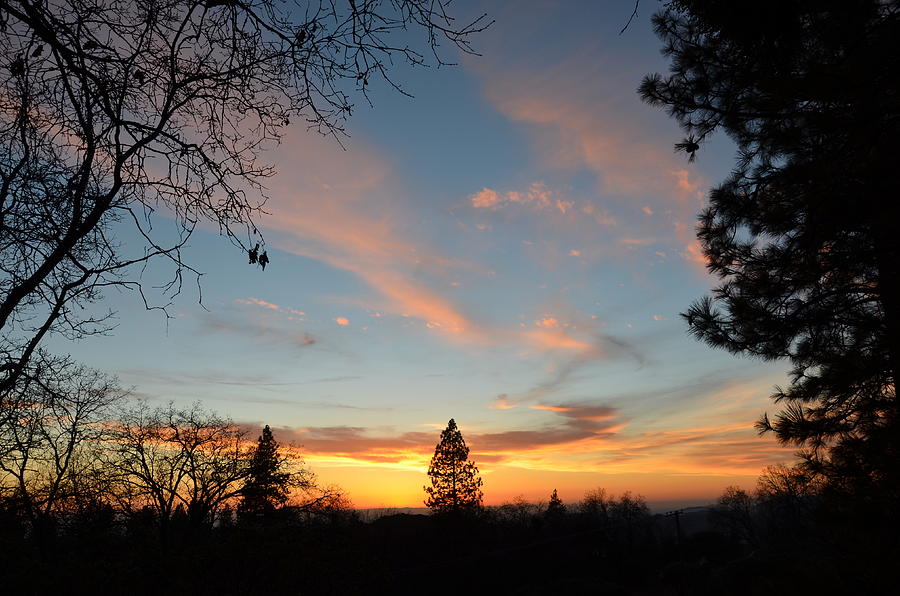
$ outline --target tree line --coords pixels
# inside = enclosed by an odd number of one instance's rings
[[[374,589],[410,593],[450,568],[457,577],[491,590],[525,589],[620,590],[637,589],[685,594],[752,593],[775,577],[783,589],[848,589],[846,565],[866,570],[865,586],[875,591],[890,583],[877,564],[892,553],[890,525],[880,531],[878,509],[872,509],[868,518],[846,510],[842,501],[831,499],[821,478],[784,465],[765,470],[754,493],[728,486],[714,507],[652,515],[644,496],[593,489],[577,501],[563,502],[555,488],[543,503],[516,498],[496,506],[484,506],[478,470],[454,419],[442,433],[428,472],[433,484],[424,492],[433,515],[387,515],[364,524],[340,490],[320,486],[294,450],[279,445],[268,425],[257,435],[196,404],[188,407],[131,400],[112,378],[63,358],[44,362],[53,372],[54,384],[37,384],[19,397],[14,409],[2,409],[0,468],[0,557],[9,564],[0,570],[0,581],[9,586],[29,585],[32,593],[49,593],[73,582],[84,586],[107,581],[97,592],[118,592],[137,581],[139,594],[156,588],[161,570],[170,589],[201,594],[280,592],[293,589],[298,569],[312,592],[328,594],[369,593]],[[798,562],[831,561],[832,571],[799,572],[777,566],[786,555]],[[84,573],[102,561],[96,576]]]
[[[338,137],[352,109],[351,94],[368,99],[369,82],[379,77],[400,88],[388,75],[394,58],[422,65],[443,39],[470,53],[469,39],[487,24],[482,18],[457,26],[445,3],[414,0],[297,3],[178,0],[146,3],[0,0],[0,457],[3,475],[4,535],[16,534],[21,519],[46,551],[58,524],[115,513],[154,530],[157,542],[170,542],[172,526],[203,529],[230,506],[282,477],[282,468],[258,462],[271,447],[249,446],[232,423],[200,408],[138,406],[109,416],[124,400],[111,378],[40,350],[48,336],[75,339],[108,330],[110,313],[93,308],[110,285],[133,289],[149,308],[165,309],[187,276],[198,276],[181,254],[198,223],[211,221],[257,266],[269,263],[264,240],[252,222],[265,203],[261,184],[274,173],[258,159],[293,120]],[[684,129],[685,138],[674,146],[694,160],[713,136],[723,132],[738,144],[734,170],[712,193],[698,223],[698,241],[719,285],[683,313],[691,335],[737,354],[790,362],[790,383],[772,394],[781,411],[759,419],[758,429],[798,448],[799,465],[763,474],[785,499],[729,492],[722,507],[755,523],[769,502],[798,515],[780,519],[794,529],[791,556],[811,562],[808,551],[839,569],[848,561],[834,556],[849,544],[865,553],[843,577],[872,576],[884,554],[896,556],[900,484],[900,398],[895,391],[900,359],[900,248],[893,149],[900,127],[897,84],[900,5],[894,0],[822,0],[730,2],[672,0],[653,17],[671,72],[647,76],[638,91],[645,101],[666,108]],[[481,486],[467,456],[435,459],[429,505],[480,512]],[[171,267],[161,296],[145,295],[139,267],[160,260]],[[408,29],[424,34],[423,52],[390,42],[390,35]],[[166,238],[153,223],[160,212],[174,215],[178,234]],[[125,247],[114,239],[118,226],[128,224],[143,242]],[[447,460],[465,473],[462,486],[444,473]],[[252,489],[251,468],[271,478]],[[278,505],[285,493],[274,490],[269,505]],[[4,557],[20,556],[12,540]],[[309,503],[328,502],[327,491]]]
[[[248,430],[198,404],[187,407],[131,400],[114,378],[65,358],[44,356],[34,365],[44,369],[0,405],[0,502],[4,514],[20,517],[40,549],[46,549],[56,532],[76,517],[104,513],[132,520],[140,519],[153,525],[163,549],[169,544],[172,525],[177,521],[194,532],[234,515],[250,519],[267,515],[289,504],[296,510],[311,512],[346,506],[346,498],[337,489],[321,487],[295,450],[281,448],[267,425],[254,443]]]
[[[148,308],[163,309],[182,289],[185,276],[198,275],[181,255],[197,224],[209,220],[256,265],[269,263],[265,242],[253,222],[264,206],[263,181],[274,173],[259,158],[278,142],[293,119],[323,133],[341,136],[355,94],[366,100],[376,78],[402,91],[390,72],[394,61],[442,64],[440,41],[472,54],[471,38],[490,24],[484,16],[457,22],[445,1],[306,2],[171,0],[151,4],[70,0],[47,2],[1,0],[0,9],[0,402],[34,382],[41,346],[51,335],[73,339],[108,331],[111,314],[94,308],[111,285],[136,290]],[[689,334],[737,354],[790,362],[790,383],[772,394],[781,411],[759,419],[758,428],[797,448],[804,471],[826,478],[833,492],[880,494],[886,511],[894,510],[900,491],[900,411],[896,383],[900,362],[900,244],[891,222],[899,220],[891,156],[899,130],[897,81],[900,4],[882,0],[714,3],[680,0],[666,3],[652,19],[671,72],[645,76],[638,93],[648,103],[665,108],[686,132],[675,148],[694,160],[708,140],[723,132],[737,143],[735,166],[728,178],[714,188],[698,223],[698,241],[719,285],[684,312]],[[171,274],[160,296],[145,295],[139,269],[149,262],[169,263]],[[175,238],[163,237],[153,223],[161,211],[175,218]],[[115,240],[117,229],[127,223],[144,243],[126,247]],[[406,31],[425,38],[419,48],[389,41]]]

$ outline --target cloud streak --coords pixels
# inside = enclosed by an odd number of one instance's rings
[[[490,432],[466,431],[465,435],[475,461],[488,467],[500,465],[535,469],[605,473],[643,473],[741,475],[756,474],[765,466],[785,459],[790,452],[771,441],[759,440],[748,424],[712,424],[663,431],[649,430],[628,431],[630,423],[616,408],[605,404],[585,403],[548,403],[532,405],[531,409],[553,417],[532,428]],[[438,439],[437,433],[417,431],[398,433],[358,426],[328,426],[276,430],[280,439],[295,442],[310,461],[336,465],[385,465],[407,469],[423,470],[427,465]]]
[[[559,38],[543,44],[540,55],[532,55],[536,50],[523,40],[521,15],[505,14],[511,20],[494,32],[494,42],[483,58],[466,64],[479,77],[485,96],[498,112],[527,131],[541,168],[557,172],[592,171],[604,205],[616,207],[608,210],[598,202],[569,205],[567,212],[591,215],[580,207],[593,208],[601,223],[614,224],[620,237],[649,236],[653,242],[677,245],[676,253],[697,270],[705,269],[695,244],[693,224],[705,198],[707,183],[703,176],[670,148],[679,134],[674,124],[658,111],[640,104],[634,91],[640,80],[618,56],[611,55],[613,40],[596,35],[578,48],[568,47],[570,40]],[[470,204],[475,210],[496,211],[520,204],[549,211],[555,202],[545,193],[499,190],[488,185],[470,197]],[[561,15],[551,4],[529,3],[529,23],[536,12],[550,24]],[[549,59],[556,51],[558,60]]]
[[[272,187],[270,206],[279,216],[266,219],[266,228],[277,231],[275,242],[277,247],[292,253],[317,260],[357,276],[376,292],[378,310],[413,317],[427,323],[430,329],[459,339],[476,340],[483,337],[482,332],[456,304],[434,286],[438,280],[445,286],[447,278],[461,271],[485,271],[480,266],[442,255],[403,229],[407,218],[399,192],[392,181],[387,163],[361,141],[355,140],[350,151],[344,152],[335,144],[310,135],[288,137],[281,149],[281,173]],[[301,170],[292,164],[305,164]]]
[[[254,317],[247,319],[233,316],[225,317],[210,313],[202,313],[198,319],[205,331],[211,333],[226,333],[251,338],[257,342],[269,345],[287,346],[296,349],[305,349],[315,345],[318,341],[317,337],[310,333],[299,329],[294,329],[289,326],[271,324],[265,320]]]

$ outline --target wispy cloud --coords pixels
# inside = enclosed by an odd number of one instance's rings
[[[239,304],[259,307],[263,309],[284,313],[288,315],[288,320],[305,320],[301,318],[307,314],[304,312],[290,307],[286,307],[253,297],[245,298],[238,298],[234,301]]]
[[[548,40],[540,52],[552,55],[556,46],[567,48],[554,62],[532,55],[533,49],[526,45],[519,27],[508,24],[494,32],[494,43],[483,58],[466,64],[479,77],[486,97],[497,110],[528,133],[542,169],[560,172],[583,170],[593,172],[602,201],[587,202],[601,215],[613,211],[618,235],[631,238],[644,237],[678,248],[675,252],[691,264],[699,264],[694,247],[693,223],[705,197],[707,182],[698,171],[670,149],[679,134],[674,124],[652,108],[641,105],[634,90],[640,78],[623,79],[628,69],[614,53],[615,44],[597,38],[574,49],[565,39]],[[538,193],[495,189],[488,184],[469,199],[475,209],[495,211],[519,204],[550,210],[555,201]],[[543,13],[549,21],[559,17],[557,9],[548,4],[529,3],[528,14]],[[584,212],[579,204],[572,204],[571,212]],[[514,22],[519,23],[515,14],[507,14]]]
[[[543,410],[550,411],[575,420],[590,421],[594,422],[614,419],[617,415],[616,409],[605,405],[598,406],[592,405],[565,404],[555,405],[550,405],[539,404],[530,406],[531,409]]]
[[[576,208],[575,202],[567,199],[558,191],[551,190],[543,182],[535,182],[528,189],[521,191],[498,191],[488,188],[484,188],[470,197],[471,206],[476,209],[486,209],[496,211],[514,205],[520,206],[538,211],[553,211],[565,216]]]
[[[510,403],[509,399],[507,394],[500,394],[487,406],[491,409],[500,410],[514,409],[513,408],[517,407],[516,404]]]
[[[391,176],[388,165],[363,143],[355,141],[351,152],[338,154],[340,149],[328,145],[327,141],[290,138],[279,152],[284,163],[304,163],[303,175],[294,168],[285,167],[271,190],[271,209],[279,215],[266,221],[267,226],[277,232],[274,239],[277,246],[289,252],[318,260],[353,274],[366,283],[375,294],[368,307],[377,312],[416,319],[428,332],[453,342],[482,346],[489,345],[524,346],[534,353],[558,351],[581,354],[581,358],[599,360],[604,353],[592,336],[567,328],[540,328],[523,330],[499,325],[480,313],[475,316],[460,304],[456,277],[461,274],[490,277],[492,269],[484,265],[447,255],[434,248],[428,240],[411,232],[410,216]],[[583,211],[581,207],[537,182],[521,193],[510,191],[503,195],[502,200],[566,215],[572,209]],[[486,206],[497,200],[488,188],[472,201]],[[248,303],[264,309],[283,308],[258,298],[247,299]],[[340,326],[350,322],[348,316],[334,318]],[[346,166],[334,172],[333,161],[341,161]],[[602,215],[590,205],[588,211],[603,219]]]
[[[332,142],[309,135],[288,137],[280,150],[281,173],[271,189],[271,208],[279,215],[266,220],[267,229],[279,231],[274,240],[279,248],[295,254],[315,259],[356,275],[374,291],[378,311],[413,317],[427,323],[432,330],[463,339],[479,339],[483,333],[463,311],[437,287],[446,287],[448,277],[467,271],[485,272],[481,266],[443,255],[423,240],[405,230],[408,217],[387,163],[362,141],[355,139],[349,151],[345,152]],[[292,166],[303,163],[303,169]]]
[[[721,413],[711,412],[693,424],[676,423],[674,418],[647,426],[647,422],[630,418],[608,401],[541,401],[520,412],[534,411],[536,415],[546,416],[510,430],[484,431],[463,428],[474,461],[489,467],[500,465],[542,470],[618,473],[715,474],[727,476],[756,474],[765,466],[790,457],[790,451],[772,442],[757,438],[750,422],[724,422]],[[389,428],[370,428],[362,426],[333,426],[277,429],[279,438],[302,446],[302,451],[311,461],[331,465],[385,465],[403,469],[423,470],[432,454],[440,425],[431,425],[436,429],[430,432],[412,431],[398,433]],[[507,395],[501,394],[493,402],[494,410],[512,409]],[[708,399],[720,399],[715,391]]]
[[[299,328],[294,328],[256,317],[244,318],[237,316],[222,316],[211,313],[204,313],[199,316],[198,320],[207,332],[226,333],[250,338],[255,341],[269,345],[285,346],[297,349],[303,349],[315,345],[318,341],[317,337]]]
[[[210,370],[201,372],[180,370],[176,371],[168,371],[144,368],[129,368],[121,370],[120,374],[146,382],[164,385],[183,385],[187,384],[208,385],[217,385],[264,388],[271,388],[290,387],[323,383],[335,383],[359,380],[364,377],[356,375],[344,375],[303,380],[273,381],[271,375],[257,374],[240,374],[219,370]]]

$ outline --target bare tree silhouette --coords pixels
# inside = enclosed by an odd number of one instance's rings
[[[11,503],[30,524],[40,547],[44,549],[52,519],[59,513],[73,510],[75,501],[86,497],[86,489],[93,474],[93,455],[95,447],[110,436],[108,426],[113,414],[113,408],[125,395],[114,378],[73,362],[70,358],[54,357],[41,353],[20,377],[16,388],[0,405],[0,500]]]
[[[145,403],[141,403],[120,415],[104,457],[109,489],[121,509],[133,515],[148,507],[156,518],[163,543],[167,542],[171,522],[176,510],[184,511],[190,524],[195,527],[210,523],[219,508],[239,495],[250,468],[250,451],[244,443],[245,432],[229,420],[195,405],[188,409],[177,408],[172,404],[158,408],[151,408]]]
[[[276,145],[291,120],[323,134],[341,136],[356,93],[368,100],[369,82],[379,77],[403,92],[389,71],[397,59],[413,64],[444,63],[437,49],[441,40],[470,53],[469,37],[490,24],[482,17],[457,26],[445,0],[351,0],[347,3],[322,0],[156,0],[149,2],[121,2],[110,0],[0,0],[0,329],[0,395],[10,390],[44,338],[56,332],[70,338],[106,331],[110,314],[82,308],[100,298],[104,289],[114,286],[139,293],[147,307],[164,309],[181,289],[185,274],[200,275],[183,260],[182,249],[197,226],[208,221],[263,269],[270,260],[254,221],[264,205],[263,181],[274,173],[260,158],[265,150]],[[145,294],[141,276],[149,261],[167,261],[171,275],[158,293]],[[413,30],[424,35],[420,51],[397,38],[397,32]],[[140,242],[119,242],[115,233],[127,224]]]

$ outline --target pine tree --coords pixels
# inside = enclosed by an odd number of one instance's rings
[[[900,217],[895,153],[900,130],[898,75],[900,71],[900,2],[878,0],[762,0],[726,2],[679,0],[668,3],[653,21],[671,63],[671,76],[649,75],[641,85],[640,94],[651,104],[665,106],[688,136],[675,147],[693,156],[714,132],[723,131],[738,144],[739,154],[732,175],[710,193],[710,205],[701,217],[697,233],[711,272],[722,280],[711,296],[696,302],[684,316],[692,334],[714,346],[763,359],[788,359],[792,365],[790,385],[772,396],[784,409],[773,419],[764,416],[757,425],[761,432],[773,431],[781,442],[801,447],[806,468],[847,488],[877,485],[900,491],[900,405],[895,387],[900,369],[900,237],[895,229]]]
[[[436,513],[451,513],[478,508],[482,505],[483,494],[481,488],[482,482],[475,464],[468,460],[469,450],[454,420],[450,419],[447,427],[441,434],[441,439],[436,448],[428,470],[428,475],[431,479],[432,487],[423,487],[428,496],[424,503]]]
[[[252,454],[248,472],[248,476],[242,491],[242,500],[239,506],[239,513],[268,513],[284,505],[287,501],[292,480],[292,475],[284,470],[285,460],[279,455],[279,445],[267,424],[258,439],[258,443]]]
[[[556,489],[554,489],[551,495],[546,512],[546,517],[553,519],[558,519],[565,515],[566,511],[566,507],[559,497]]]

